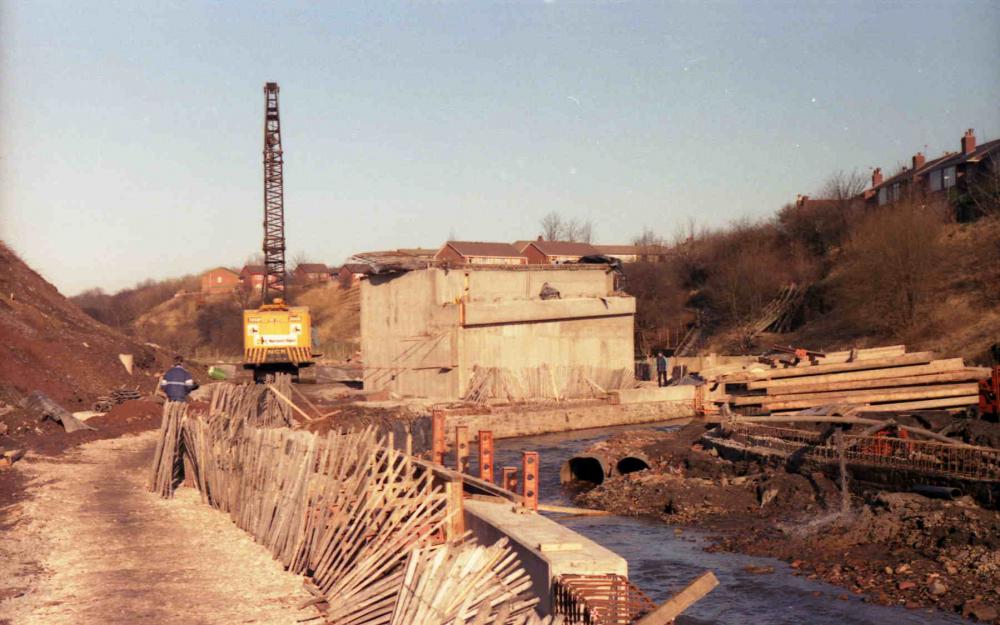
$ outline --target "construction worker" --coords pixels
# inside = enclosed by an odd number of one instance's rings
[[[667,385],[667,380],[668,360],[663,351],[659,351],[656,360],[657,374],[658,386],[663,387]]]
[[[192,375],[183,366],[183,360],[182,356],[178,355],[174,357],[174,366],[163,374],[160,383],[160,387],[164,392],[168,401],[184,402],[187,401],[188,395],[200,386],[194,380]]]

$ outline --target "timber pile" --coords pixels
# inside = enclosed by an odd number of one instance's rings
[[[517,369],[475,366],[464,399],[468,401],[483,403],[491,400],[508,401],[520,401],[546,399],[588,398],[604,396],[607,391],[634,387],[634,374],[626,369],[613,369],[590,366],[564,367],[551,367],[543,365],[539,367],[528,367]]]
[[[314,605],[321,613],[313,618],[340,625],[376,625],[406,623],[542,624],[532,610],[538,600],[526,592],[531,582],[504,541],[487,548],[473,545],[467,535],[446,537],[452,513],[443,486],[434,483],[435,476],[410,456],[394,449],[371,428],[345,433],[331,432],[324,436],[286,427],[291,417],[267,397],[269,386],[220,384],[214,392],[208,415],[187,415],[184,404],[167,404],[154,466],[154,491],[168,497],[177,481],[173,477],[184,456],[204,502],[226,513],[290,571],[309,576]]]
[[[989,370],[981,367],[968,367],[961,358],[937,359],[932,352],[907,352],[904,345],[828,353],[812,362],[805,360],[794,365],[770,366],[760,364],[712,376],[710,372],[704,372],[703,376],[726,385],[726,400],[739,412],[757,414],[783,414],[835,404],[865,407],[864,412],[900,411],[932,409],[961,409],[978,403],[978,380],[989,378]]]
[[[114,406],[128,401],[141,399],[142,395],[138,388],[132,388],[123,387],[114,390],[108,395],[98,397],[93,406],[93,410],[99,412],[109,412]]]

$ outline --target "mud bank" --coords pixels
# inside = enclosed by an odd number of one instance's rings
[[[591,447],[583,454],[609,458],[611,464],[628,455],[646,458],[649,469],[607,476],[601,484],[585,490],[575,497],[578,504],[628,516],[642,516],[681,526],[695,526],[714,534],[711,550],[774,557],[790,562],[798,575],[834,583],[872,603],[920,608],[932,607],[983,622],[1000,623],[1000,512],[982,507],[967,496],[952,500],[934,499],[907,492],[885,492],[854,483],[846,506],[837,482],[821,472],[791,472],[784,467],[751,460],[726,460],[699,442],[706,426],[692,425],[675,432],[636,431],[623,433]]]

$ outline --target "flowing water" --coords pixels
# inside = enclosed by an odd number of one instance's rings
[[[549,515],[555,520],[619,554],[628,561],[630,579],[659,604],[707,569],[713,570],[721,585],[687,611],[678,623],[733,625],[764,624],[873,625],[891,622],[896,625],[964,623],[959,616],[936,611],[916,610],[867,604],[843,588],[793,575],[793,570],[783,561],[726,553],[708,553],[703,550],[708,537],[694,528],[684,527],[679,535],[675,527],[658,521],[616,516],[596,517]],[[537,451],[540,455],[540,500],[551,504],[572,505],[569,495],[559,484],[559,468],[564,461],[596,442],[627,428],[599,429],[504,440],[497,442],[495,463],[497,478],[503,466],[520,466],[520,451]],[[774,574],[752,574],[743,570],[747,565],[775,567]],[[676,426],[654,426],[655,430],[670,430]]]

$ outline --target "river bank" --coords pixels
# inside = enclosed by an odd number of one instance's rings
[[[856,488],[846,507],[837,483],[819,471],[790,472],[772,463],[720,458],[716,450],[699,442],[705,426],[694,425],[672,432],[645,430],[623,432],[593,445],[581,454],[616,459],[629,455],[642,458],[650,468],[609,478],[574,497],[577,504],[627,516],[639,516],[678,526],[697,527],[712,534],[708,551],[725,551],[777,558],[792,564],[794,574],[835,584],[870,603],[937,609],[985,622],[997,622],[1000,598],[1000,515],[963,496],[953,501],[928,498],[910,493],[895,493]]]

